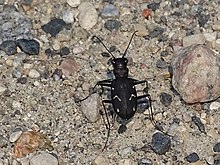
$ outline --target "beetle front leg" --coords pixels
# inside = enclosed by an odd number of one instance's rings
[[[96,90],[95,90],[97,86],[101,86],[102,91],[101,92],[101,96],[103,94],[104,90],[103,86],[104,87],[111,87],[112,80],[110,79],[106,79],[108,80],[98,81],[96,84],[85,98],[75,101],[76,103],[81,102],[85,100],[91,96],[93,94],[97,92]]]

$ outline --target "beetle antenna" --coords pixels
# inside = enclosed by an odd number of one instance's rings
[[[105,45],[99,37],[95,36],[93,36],[99,40],[99,41],[104,47],[107,51],[112,57],[114,59],[116,58],[114,56],[111,52]]]
[[[135,31],[132,35],[127,47],[124,53],[123,54],[122,58],[124,58],[124,56],[125,56],[130,45],[133,38],[137,31]]]

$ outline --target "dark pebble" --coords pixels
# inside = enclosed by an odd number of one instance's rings
[[[33,0],[22,0],[22,4],[25,5],[29,6],[30,5],[32,4]]]
[[[2,42],[0,46],[0,50],[2,50],[8,55],[12,55],[16,53],[17,53],[16,42],[11,40],[7,40],[7,41]]]
[[[172,100],[172,96],[170,94],[163,92],[160,94],[160,100],[163,105],[167,107],[168,106],[171,104]]]
[[[162,58],[158,60],[157,59],[156,66],[156,67],[162,69],[166,69],[167,67],[168,66],[166,60],[165,62],[163,58]]]
[[[104,57],[110,57],[111,55],[107,52],[103,52],[100,54]]]
[[[198,22],[200,27],[204,27],[205,25],[208,21],[210,16],[209,15],[199,14],[198,17]]]
[[[110,52],[114,52],[116,50],[116,46],[111,46],[109,49]]]
[[[163,50],[160,54],[161,57],[165,57],[169,55],[169,53],[166,49],[164,52]]]
[[[53,55],[53,51],[49,48],[45,50],[45,54],[50,57],[51,56]]]
[[[61,19],[56,18],[52,20],[48,23],[42,26],[42,29],[47,33],[51,34],[52,37],[54,37],[65,27],[66,23]]]
[[[52,75],[54,81],[57,81],[61,79],[63,74],[61,69],[57,69],[59,68],[55,69],[55,70]]]
[[[17,46],[24,52],[30,55],[38,55],[39,53],[40,48],[40,44],[35,40],[22,39],[18,39],[17,42]]]
[[[198,157],[197,153],[194,152],[185,157],[185,161],[186,160],[191,163],[194,162],[198,161],[199,159],[199,155]]]
[[[157,10],[160,6],[160,3],[153,2],[153,3],[147,5],[148,9],[151,9],[153,11]]]
[[[162,154],[164,154],[170,149],[171,145],[171,141],[169,137],[164,134],[163,134],[159,132],[155,133],[152,137],[152,139],[151,146],[154,152],[161,155]]]
[[[192,120],[198,128],[202,133],[206,133],[204,124],[202,123],[199,117],[195,116],[194,117],[193,115]]]
[[[161,16],[160,19],[160,21],[166,25],[167,24],[167,20],[165,16]]]
[[[25,84],[27,83],[27,78],[25,77],[20,77],[22,78],[18,78],[17,81],[18,83]]]
[[[214,164],[212,165],[220,165],[220,160],[214,160]]]
[[[138,165],[152,165],[153,164],[151,160],[147,158],[143,158],[138,161]]]
[[[218,143],[216,143],[213,148],[213,151],[216,152],[220,152],[220,142]]]
[[[160,27],[157,27],[149,33],[149,37],[151,38],[155,38],[161,36],[164,32],[165,30],[164,29]]]
[[[118,30],[120,28],[121,24],[122,23],[116,20],[107,20],[104,25],[105,28],[111,31],[116,30]]]
[[[7,88],[4,92],[4,96],[6,97],[10,97],[12,94],[12,92],[8,89]]]
[[[71,52],[70,51],[68,47],[62,47],[60,50],[60,55],[63,56],[67,55]]]

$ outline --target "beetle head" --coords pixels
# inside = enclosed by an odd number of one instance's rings
[[[112,60],[112,64],[114,69],[113,70],[115,77],[128,77],[128,71],[129,71],[127,67],[128,60],[126,60],[128,59],[123,57],[121,58],[115,58]]]

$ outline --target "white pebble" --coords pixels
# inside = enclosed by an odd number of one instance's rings
[[[220,108],[220,102],[215,101],[211,103],[209,108],[211,109],[209,110],[216,110]]]
[[[77,7],[81,2],[81,0],[67,0],[68,5],[70,5],[72,7]]]
[[[30,78],[39,78],[40,76],[40,74],[37,70],[34,69],[30,70],[30,71],[28,75]]]
[[[69,10],[65,11],[64,10],[63,17],[64,22],[68,24],[69,23],[73,23],[74,21],[74,13]]]
[[[20,130],[18,131],[16,131],[10,134],[9,140],[10,142],[14,142],[18,140],[22,133],[22,131]]]
[[[0,94],[4,92],[7,88],[2,86],[0,86]]]

